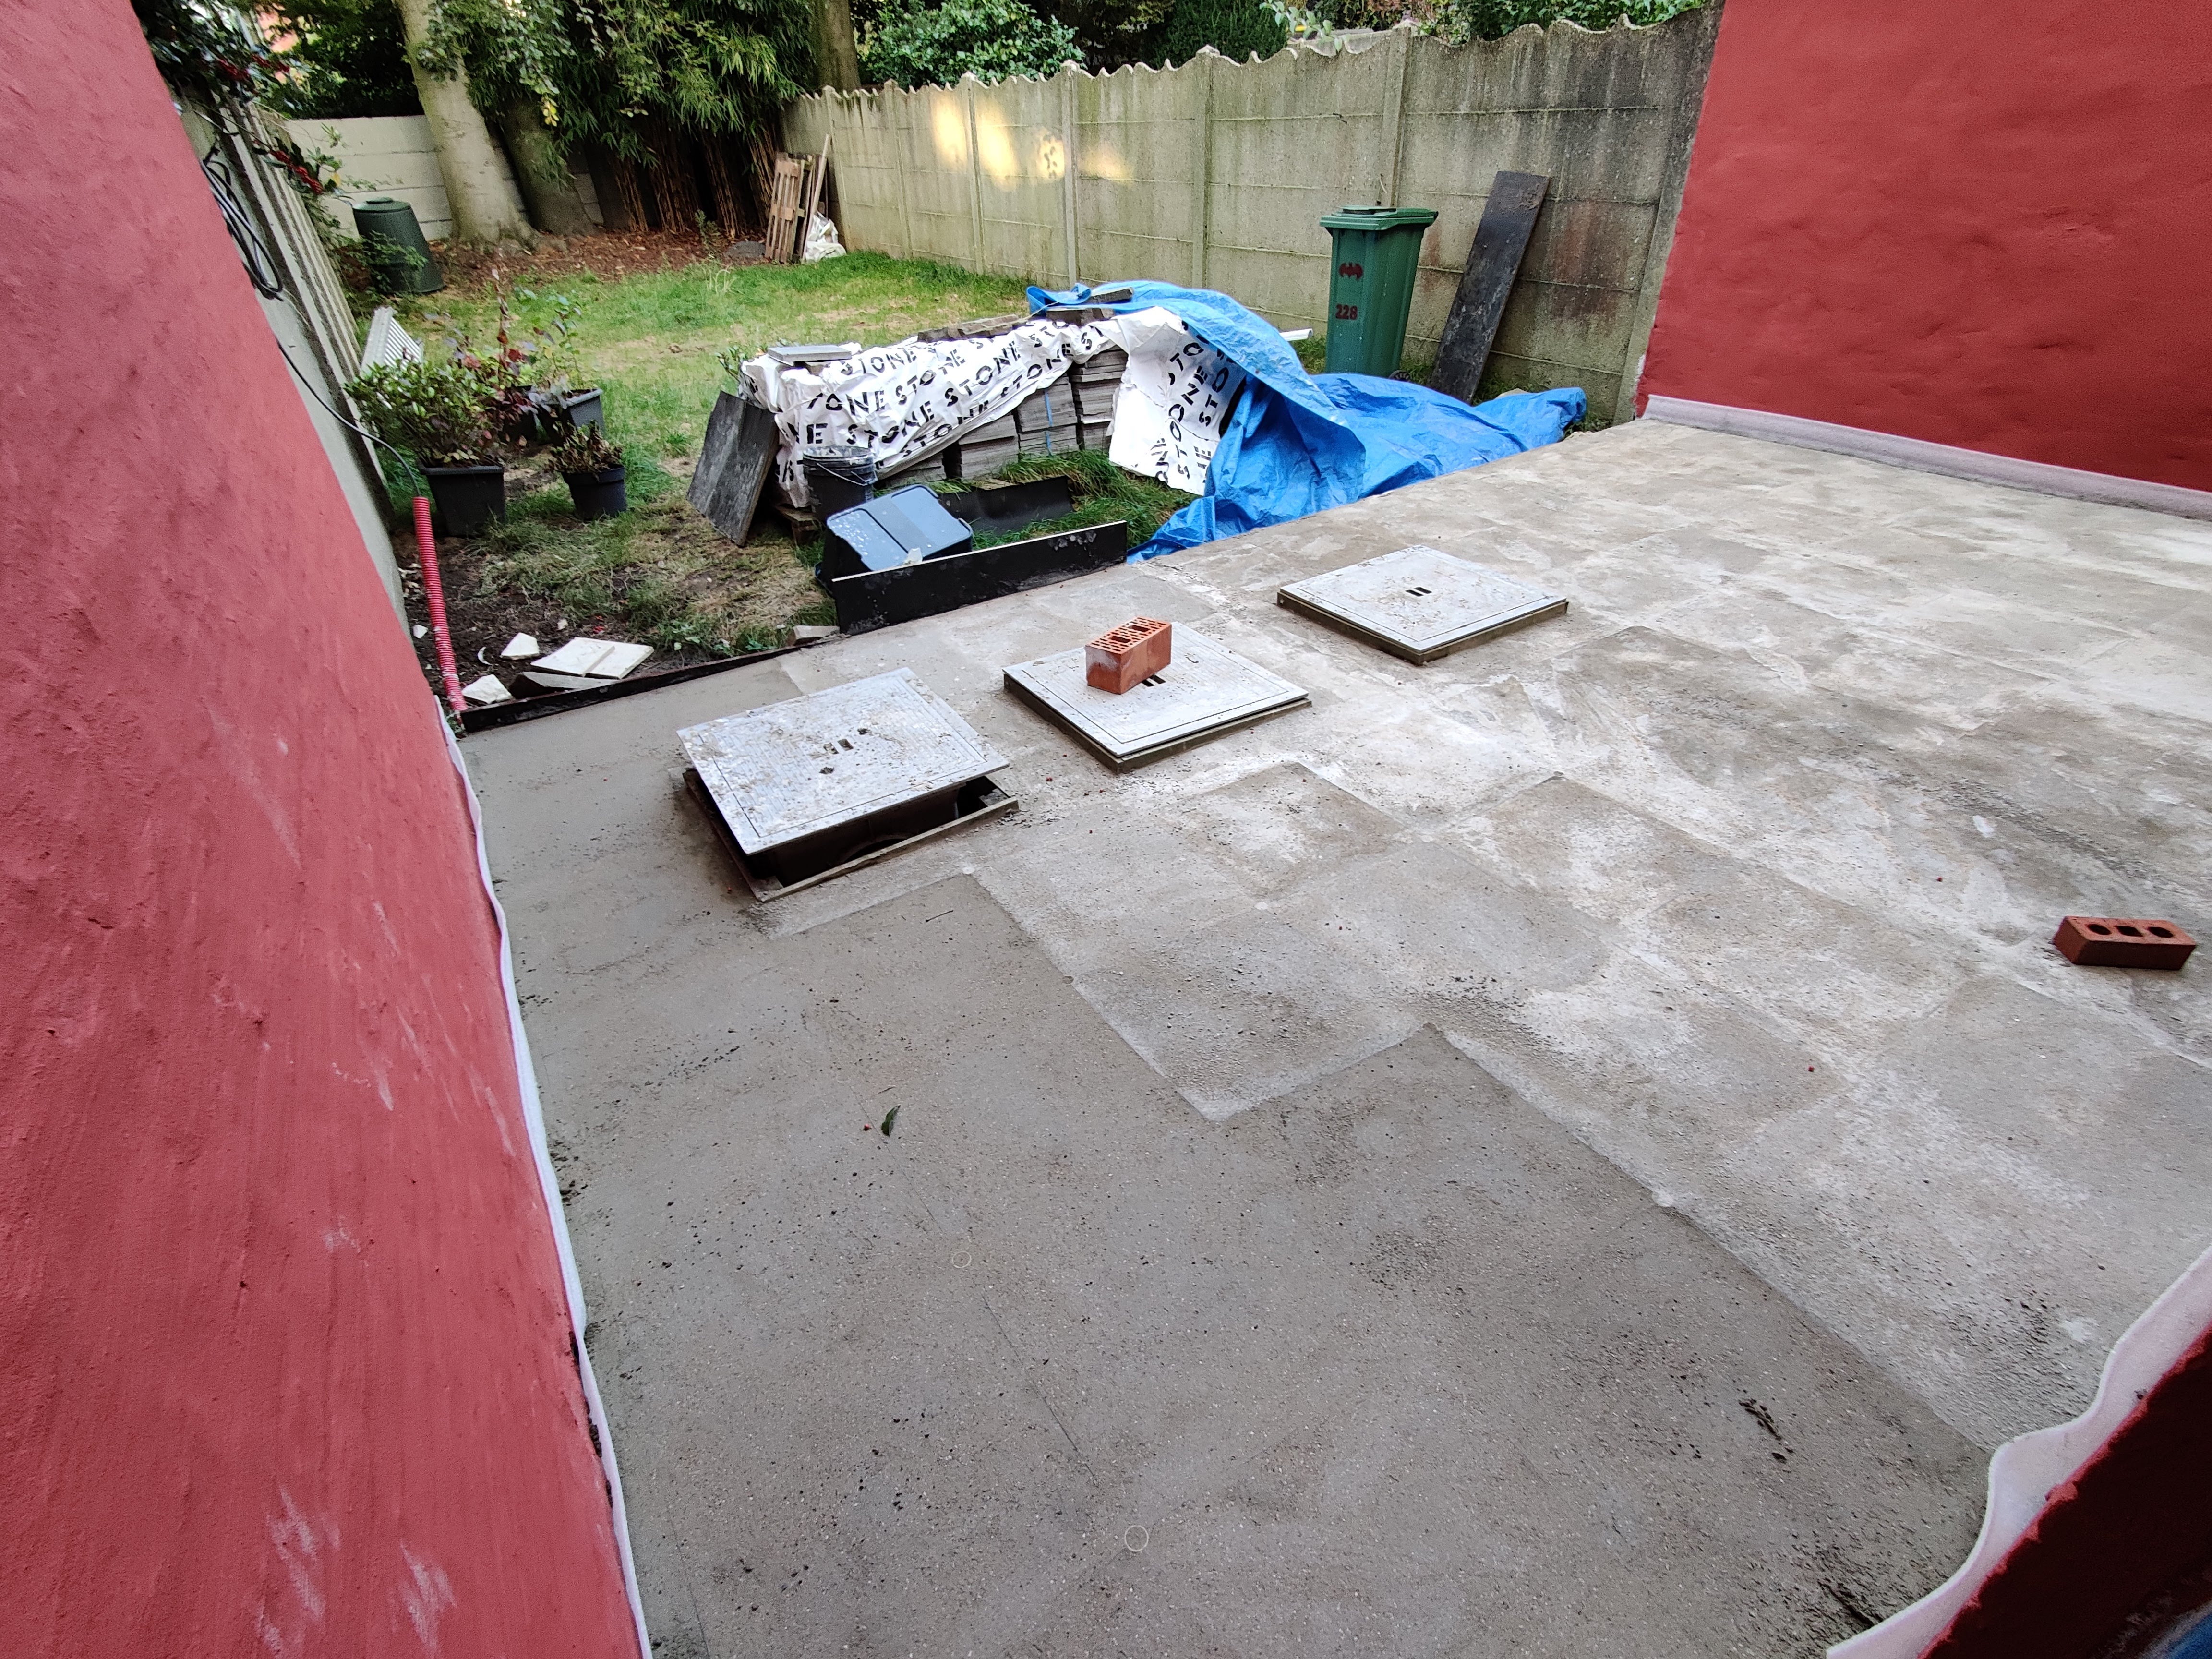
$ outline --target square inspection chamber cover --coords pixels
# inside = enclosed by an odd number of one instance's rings
[[[1568,600],[1424,545],[1415,545],[1284,586],[1278,592],[1278,603],[1414,663],[1431,662],[1454,650],[1566,611]]]
[[[677,734],[700,793],[757,896],[769,897],[831,876],[1013,803],[985,777],[1008,763],[910,671],[902,668],[683,729]]]
[[[1079,647],[1004,669],[1004,683],[1010,692],[1072,735],[1116,771],[1127,770],[1310,702],[1306,691],[1199,634],[1178,628],[1174,635],[1172,660],[1164,670],[1118,695],[1087,684],[1085,647]]]

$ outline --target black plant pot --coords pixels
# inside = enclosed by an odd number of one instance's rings
[[[504,521],[506,504],[504,468],[498,465],[426,468],[438,531],[452,537],[479,536],[495,520]]]
[[[562,409],[569,430],[579,431],[590,428],[604,428],[602,393],[599,388],[586,388],[567,395],[562,399]]]
[[[571,493],[578,517],[586,521],[621,514],[626,510],[626,466],[618,465],[592,472],[564,472],[562,476]]]

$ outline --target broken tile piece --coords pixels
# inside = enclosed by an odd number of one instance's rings
[[[501,653],[503,659],[512,659],[536,658],[542,653],[542,647],[533,636],[526,633],[516,633],[503,647]]]
[[[794,641],[803,643],[837,637],[842,631],[836,625],[809,624],[798,624],[792,630]]]
[[[513,696],[505,684],[495,675],[487,674],[463,687],[463,696],[468,702],[481,708],[514,701]]]
[[[578,691],[599,689],[607,684],[605,680],[579,676],[546,672],[534,667],[520,674],[520,680],[533,693]]]
[[[639,643],[578,637],[538,659],[535,667],[558,674],[580,675],[599,679],[618,679],[626,676],[653,653],[652,647]]]

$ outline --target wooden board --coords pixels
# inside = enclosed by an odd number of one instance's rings
[[[747,540],[779,450],[780,436],[772,412],[740,393],[720,392],[710,416],[702,453],[688,491],[688,501],[724,535],[742,546]]]
[[[1501,171],[1495,177],[1438,349],[1430,385],[1469,403],[1475,402],[1498,325],[1548,186],[1548,175]]]
[[[794,264],[803,262],[812,221],[819,206],[830,158],[830,136],[825,133],[823,151],[812,165],[805,210],[800,221],[793,258]]]

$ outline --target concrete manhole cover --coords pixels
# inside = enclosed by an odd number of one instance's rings
[[[1289,585],[1278,591],[1278,603],[1415,663],[1431,662],[1449,652],[1540,619],[1565,612],[1568,600],[1428,547],[1418,544]]]

